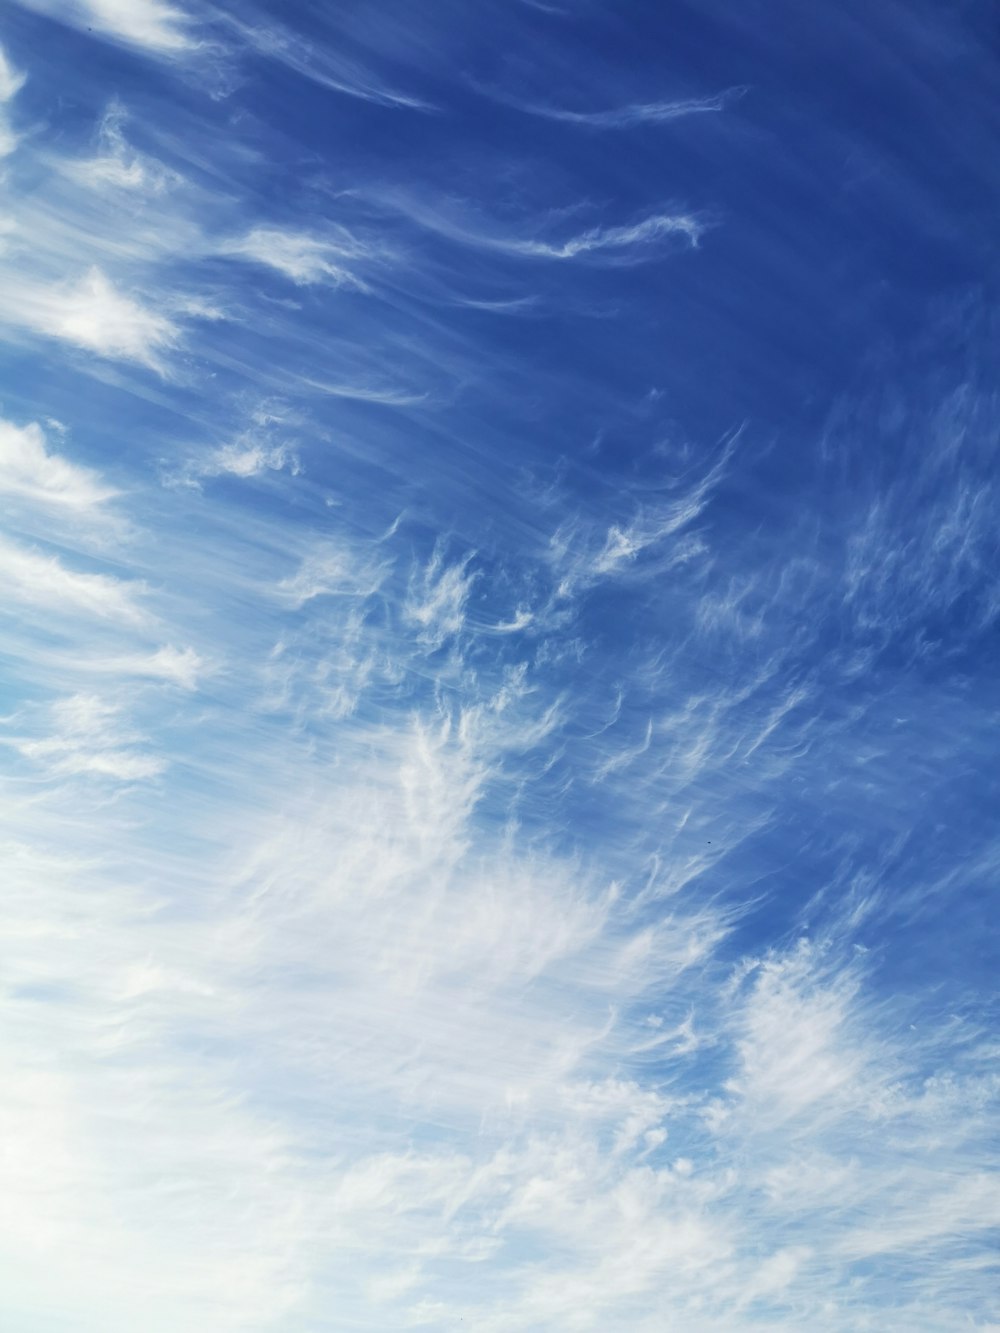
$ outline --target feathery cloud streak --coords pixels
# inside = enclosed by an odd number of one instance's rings
[[[578,111],[547,105],[502,98],[518,110],[554,121],[600,129],[627,129],[646,124],[661,124],[691,116],[724,111],[729,103],[745,94],[746,89],[738,87],[710,97],[647,102],[594,111]]]
[[[161,56],[178,57],[195,45],[189,29],[190,15],[179,6],[165,0],[69,0],[65,3],[55,3],[51,0],[18,0],[23,4],[79,28],[96,31],[100,34]]]

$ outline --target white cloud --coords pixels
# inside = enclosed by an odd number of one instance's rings
[[[630,523],[619,525],[614,523],[608,531],[603,549],[597,553],[592,565],[593,575],[606,576],[615,573],[632,562],[642,553],[678,531],[696,518],[703,506],[697,502],[667,508],[666,512],[641,514]],[[696,539],[680,543],[675,554],[681,559],[690,559],[704,551],[703,545]]]
[[[561,243],[552,243],[535,240],[505,243],[507,248],[517,253],[555,259],[569,259],[594,252],[605,251],[627,257],[630,251],[643,249],[655,245],[666,237],[681,235],[692,245],[696,245],[704,229],[704,224],[689,214],[656,214],[631,225],[604,228],[594,227]]]
[[[192,45],[192,39],[185,30],[190,20],[188,14],[177,5],[160,0],[85,0],[86,8],[94,24],[111,35],[131,43],[156,50],[161,53],[183,52]]]
[[[915,1209],[908,1191],[893,1190],[888,1207],[883,1209],[877,1225],[864,1224],[846,1230],[839,1243],[838,1250],[854,1259],[865,1259],[897,1253],[908,1255],[925,1254],[941,1246],[953,1246],[957,1237],[980,1231],[995,1232],[1000,1226],[1000,1171],[970,1171],[959,1178],[934,1172],[918,1173],[914,1183],[922,1196],[921,1207]]]
[[[98,135],[98,151],[93,157],[67,160],[62,169],[74,180],[90,189],[100,190],[108,188],[157,196],[179,181],[179,177],[160,163],[138,152],[127,143],[123,130],[127,114],[121,104],[113,103],[105,113],[100,123]]]
[[[103,357],[133,361],[165,375],[164,353],[176,345],[179,339],[179,329],[167,316],[149,308],[118,290],[99,268],[94,267],[76,283],[45,285],[13,282],[8,290],[8,315],[24,326]]]
[[[792,955],[763,962],[751,975],[752,987],[741,1013],[738,1048],[741,1068],[730,1084],[757,1129],[793,1128],[796,1120],[807,1115],[812,1127],[819,1117],[838,1114],[845,1098],[855,1106],[862,1085],[873,1098],[878,1085],[869,1053],[854,1039],[851,1030],[852,1005],[859,983],[848,974],[841,973],[825,979],[822,961],[813,947],[804,944]]]
[[[511,101],[520,110],[552,120],[599,129],[626,129],[645,124],[659,124],[702,114],[722,111],[730,101],[744,94],[745,88],[735,88],[710,97],[631,104],[600,111],[575,111],[550,105]]]
[[[367,383],[339,383],[306,377],[302,377],[303,384],[325,395],[336,398],[399,407],[415,406],[427,401],[429,395],[425,392],[414,392],[403,389]]]
[[[740,1306],[749,1305],[763,1297],[771,1298],[785,1291],[795,1278],[804,1263],[808,1261],[811,1251],[807,1246],[790,1246],[778,1250],[762,1262],[757,1270],[749,1279],[740,1299]]]
[[[193,454],[177,477],[180,481],[197,486],[201,479],[228,475],[245,479],[256,477],[265,473],[286,470],[296,477],[302,470],[295,441],[288,435],[303,426],[303,419],[280,401],[265,399],[246,412],[244,428],[236,432],[222,445]],[[165,480],[171,485],[169,473]]]
[[[37,422],[20,427],[0,418],[0,492],[79,511],[94,510],[117,493],[103,483],[97,473],[68,461],[48,449],[46,437]]]
[[[426,101],[394,89],[334,46],[325,47],[305,39],[291,29],[283,27],[273,20],[266,24],[242,21],[237,15],[229,14],[224,19],[249,49],[260,55],[284,65],[298,74],[330,90],[379,105],[396,109],[428,111],[434,109]]]
[[[26,992],[71,976],[74,1004],[38,1001],[32,1033],[63,1081],[31,1080],[29,1054],[0,1043],[32,1129],[25,1150],[52,1190],[40,1198],[29,1170],[7,1177],[25,1232],[10,1238],[26,1300],[38,1305],[43,1255],[80,1245],[88,1260],[64,1288],[112,1333],[127,1333],[152,1289],[163,1294],[150,1327],[162,1333],[212,1309],[213,1329],[248,1331],[312,1326],[337,1292],[339,1318],[391,1327],[576,1330],[681,1328],[714,1333],[764,1325],[847,1333],[876,1302],[851,1265],[872,1253],[934,1255],[993,1216],[983,1172],[955,1185],[950,1158],[923,1176],[912,1169],[921,1135],[976,1132],[973,1088],[937,1089],[923,1098],[898,1092],[909,1054],[885,1036],[860,974],[817,945],[777,951],[719,990],[720,915],[679,896],[643,911],[591,861],[557,853],[517,829],[514,796],[566,736],[545,681],[521,668],[493,678],[471,652],[439,699],[388,714],[339,715],[335,728],[312,706],[300,742],[269,728],[227,731],[222,752],[204,756],[193,803],[214,844],[196,907],[163,911],[164,901],[190,901],[191,863],[167,846],[134,849],[146,895],[87,869],[60,892],[56,870],[24,869],[15,925]],[[76,695],[53,708],[42,736],[18,742],[23,758],[65,783],[79,802],[111,782],[137,792],[161,761],[102,699]],[[427,666],[422,636],[467,617],[468,566],[439,552],[415,572],[409,596],[429,613],[365,647]],[[328,543],[314,550],[283,590],[290,603],[373,585],[369,552]],[[181,678],[199,669],[187,654],[164,650],[111,665]],[[310,607],[328,653],[359,627],[330,604]],[[242,777],[225,804],[202,807],[206,786],[239,763]],[[113,1126],[105,1114],[108,1049],[121,1071]],[[234,1061],[206,1059],[189,1034],[233,1053]],[[79,934],[100,931],[99,958],[79,949]],[[124,1254],[143,1280],[116,1282]],[[242,688],[226,704],[247,714]]]
[[[404,607],[404,616],[419,628],[419,640],[432,650],[438,648],[448,639],[460,633],[465,623],[467,601],[476,577],[475,572],[468,572],[469,557],[447,564],[443,546],[439,543],[427,564],[414,572]]]
[[[706,228],[706,221],[690,213],[655,213],[630,224],[606,227],[594,226],[560,241],[540,236],[515,236],[481,228],[435,205],[427,205],[412,197],[375,191],[371,197],[402,212],[415,224],[447,239],[485,250],[517,257],[561,261],[587,259],[610,265],[647,262],[663,252],[665,243],[677,238],[695,248]]]
[[[14,98],[25,82],[26,76],[11,65],[2,47],[0,47],[0,107]],[[5,111],[0,109],[0,158],[10,155],[17,148],[18,140],[7,119]]]
[[[480,836],[475,814],[502,776],[503,759],[543,737],[525,685],[509,681],[479,706],[453,714],[434,710],[404,726],[343,733],[335,769],[264,746],[246,776],[272,813],[216,829],[230,866],[213,864],[195,951],[184,925],[93,865],[66,875],[24,867],[24,887],[4,922],[22,936],[17,984],[43,992],[48,978],[72,976],[73,1008],[43,1000],[29,1010],[51,1079],[28,1078],[30,1045],[0,1043],[4,1068],[15,1074],[29,1169],[6,1176],[7,1197],[21,1198],[18,1289],[37,1309],[81,1302],[108,1333],[125,1331],[153,1292],[162,1293],[148,1327],[160,1333],[212,1306],[213,1328],[236,1331],[315,1323],[333,1286],[342,1318],[360,1317],[377,1298],[382,1327],[403,1327],[427,1301],[440,1303],[440,1322],[487,1328],[504,1313],[512,1327],[544,1314],[564,1327],[581,1305],[566,1294],[579,1280],[596,1318],[614,1324],[619,1297],[659,1285],[672,1265],[695,1274],[720,1244],[695,1209],[699,1187],[637,1165],[633,1157],[660,1142],[670,1100],[605,1070],[618,1064],[628,1035],[608,1013],[662,973],[639,961],[619,964],[612,938],[628,932],[617,897],[576,865]],[[93,776],[133,784],[157,762],[102,700],[75,696],[53,709],[48,735],[22,752],[57,778]],[[230,1062],[202,1062],[183,1031],[207,1032],[262,1071],[282,1066],[284,1086],[320,1105],[333,1141],[358,1147],[302,1158],[300,1137],[234,1089]],[[426,1113],[456,1127],[447,1143],[366,1145],[363,1128],[375,1103],[407,1118]],[[534,1244],[558,1246],[567,1266],[560,1292],[504,1255]],[[43,1296],[40,1258],[66,1246],[88,1261],[68,1270],[59,1295]],[[149,876],[153,902],[161,902],[170,878],[171,850],[161,848]],[[115,1122],[105,1116],[107,1051],[116,1055]],[[483,1270],[490,1256],[501,1261],[505,1293],[486,1307],[498,1275]],[[99,929],[99,956],[80,949],[78,938]],[[272,793],[295,787],[296,795],[279,814]],[[124,1255],[142,1280],[119,1280]],[[44,1197],[29,1188],[33,1177],[52,1182]],[[77,802],[99,783],[73,783]],[[436,1273],[443,1262],[454,1272],[443,1287]]]
[[[12,66],[4,50],[0,46],[0,103],[4,103],[13,99],[23,86],[26,80],[26,75]]]
[[[152,653],[112,656],[82,663],[90,669],[103,673],[130,675],[162,681],[190,691],[197,689],[199,680],[209,669],[209,664],[192,648],[179,649],[171,645],[165,645]]]
[[[707,506],[726,473],[733,443],[729,441],[717,461],[700,475],[676,487],[676,498],[640,505],[630,517],[603,528],[581,516],[565,522],[550,539],[550,557],[560,599],[570,597],[606,578],[642,577],[703,559],[710,555],[707,546],[696,532],[686,532]]]
[[[35,762],[57,778],[85,774],[107,777],[121,781],[133,781],[156,776],[165,769],[165,761],[141,748],[142,737],[119,722],[119,707],[92,695],[76,695],[58,701],[51,706],[48,735],[41,739],[18,739],[12,743],[22,756]]]
[[[251,478],[267,471],[278,471],[288,468],[294,476],[300,470],[297,458],[288,444],[270,444],[248,437],[244,437],[220,447],[192,465],[191,471],[195,476],[211,477],[227,474],[242,478]]]
[[[276,227],[257,226],[242,237],[231,240],[220,249],[220,253],[275,269],[297,285],[307,285],[320,283],[366,290],[366,284],[348,265],[372,258],[372,249],[341,227],[323,237],[304,232],[291,231]]]
[[[134,599],[143,586],[105,575],[80,572],[69,568],[56,558],[0,540],[0,570],[7,595],[25,603],[37,610],[43,607],[57,607],[71,612],[130,623],[139,623],[147,618]]]
[[[164,57],[180,56],[197,45],[190,31],[191,19],[189,13],[169,0],[19,0],[22,4],[78,28],[99,33],[113,40],[132,45]]]
[[[388,565],[355,553],[345,545],[325,541],[304,558],[295,574],[281,581],[277,590],[280,597],[297,609],[317,597],[367,597],[376,593],[388,574]]]

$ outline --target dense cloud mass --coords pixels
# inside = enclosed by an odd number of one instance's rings
[[[405,1329],[606,1333],[996,1329],[1000,1178],[996,1154],[997,758],[1000,485],[994,314],[1000,81],[988,7],[679,3],[204,3],[194,0],[18,0],[0,20],[0,482],[3,673],[2,931],[0,1325],[20,1333],[309,1333]]]

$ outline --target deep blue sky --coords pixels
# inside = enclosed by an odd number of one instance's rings
[[[996,296],[1000,105],[995,7],[987,4],[600,3],[569,0],[251,5],[164,0],[20,0],[0,19],[0,479],[6,916],[2,1118],[10,1153],[0,1265],[0,1322],[27,1333],[355,1330],[984,1330],[1000,1326],[992,1259],[999,1226],[996,1144],[997,627],[1000,605]]]

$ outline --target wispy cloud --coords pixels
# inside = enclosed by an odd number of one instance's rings
[[[420,227],[447,239],[480,249],[510,256],[561,261],[591,258],[596,262],[611,264],[639,263],[654,258],[672,238],[682,240],[691,248],[697,245],[706,228],[706,221],[691,213],[655,213],[629,224],[592,227],[560,240],[550,239],[544,235],[503,234],[498,230],[489,230],[448,210],[410,198],[375,195],[378,201],[398,210]]]
[[[78,668],[92,671],[96,674],[143,678],[169,683],[185,690],[195,690],[201,678],[211,670],[210,665],[192,648],[181,649],[167,644],[150,653],[110,654],[96,659],[77,661]]]
[[[289,447],[281,444],[267,445],[256,441],[243,439],[224,445],[199,462],[195,469],[197,475],[208,477],[228,474],[243,478],[253,477],[267,471],[279,471],[289,468],[294,475],[298,470],[298,465]]]
[[[342,228],[324,237],[273,227],[257,226],[242,237],[226,242],[219,253],[274,269],[297,285],[321,283],[365,290],[367,285],[349,266],[372,258],[371,248]]]
[[[97,140],[97,152],[93,157],[68,159],[62,167],[73,179],[90,188],[119,190],[157,195],[162,193],[178,180],[178,176],[159,163],[136,151],[126,140],[124,130],[127,117],[124,107],[116,101],[106,111],[99,125]]]
[[[189,51],[196,43],[192,34],[190,14],[170,0],[68,0],[64,3],[53,0],[18,0],[23,4],[86,31],[94,31],[107,38],[143,49],[159,56],[174,57]]]
[[[415,406],[426,401],[428,397],[428,392],[413,392],[402,388],[376,384],[358,383],[340,383],[306,377],[301,380],[305,385],[321,394],[337,398],[397,407]]]
[[[0,102],[5,103],[13,99],[24,85],[27,75],[22,71],[16,70],[10,61],[5,51],[0,48]]]
[[[295,574],[281,581],[277,587],[281,596],[297,609],[318,597],[367,597],[378,591],[387,573],[386,565],[352,550],[343,544],[321,543],[304,558]]]
[[[555,259],[568,259],[603,251],[624,262],[672,236],[682,236],[692,245],[696,245],[704,229],[704,223],[690,214],[656,214],[630,225],[607,227],[594,227],[561,242],[550,242],[538,240],[508,241],[496,244],[512,253]]]
[[[271,18],[256,20],[230,14],[225,16],[225,22],[247,48],[256,54],[278,62],[303,77],[327,89],[386,108],[427,112],[434,109],[429,103],[418,97],[396,89],[342,51],[331,45],[309,41],[289,28],[280,25]]]
[[[12,422],[0,420],[0,492],[78,511],[92,510],[114,496],[114,489],[106,485],[94,471],[72,463],[49,449],[45,435],[38,422],[19,427]]]
[[[718,458],[700,477],[679,479],[671,488],[676,492],[675,498],[640,503],[633,514],[602,529],[579,517],[566,521],[552,536],[548,547],[560,597],[570,596],[597,581],[631,576],[648,577],[708,556],[708,548],[696,532],[688,531],[705,509],[726,474],[736,437],[724,441]],[[642,557],[653,557],[655,562],[647,567]]]
[[[4,50],[0,46],[0,159],[9,155],[17,148],[18,139],[8,121],[5,105],[13,99],[24,85],[26,76],[12,66]]]
[[[55,777],[67,777],[84,774],[127,782],[154,777],[164,770],[165,761],[141,748],[141,736],[119,722],[119,708],[95,696],[78,695],[55,702],[50,711],[48,734],[42,738],[14,740],[13,744],[21,755],[47,770]]]
[[[117,288],[100,268],[93,267],[82,277],[74,281],[46,285],[15,281],[7,290],[6,318],[24,327],[103,357],[133,361],[163,375],[167,372],[165,354],[179,343],[180,329],[166,313],[153,309]]]
[[[0,565],[9,597],[24,602],[37,609],[56,607],[73,613],[139,624],[147,617],[135,598],[143,590],[140,585],[108,575],[76,570],[63,563],[58,557],[4,541],[0,545]]]
[[[459,633],[464,625],[467,600],[475,579],[475,572],[468,570],[469,557],[450,564],[446,561],[443,544],[439,544],[427,564],[414,575],[404,607],[404,616],[418,626],[420,639],[436,649],[449,638]]]
[[[713,112],[721,112],[733,101],[745,94],[746,88],[737,87],[709,97],[634,103],[604,110],[578,111],[547,104],[524,101],[495,93],[491,95],[523,112],[555,121],[597,129],[627,129],[643,125],[660,124]]]

